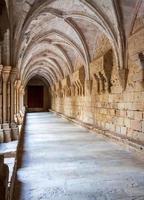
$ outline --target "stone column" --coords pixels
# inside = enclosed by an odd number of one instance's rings
[[[17,122],[16,120],[17,118],[17,79],[14,83],[14,121]]]
[[[11,114],[10,116],[11,110],[11,87],[10,80],[8,80],[7,87],[7,121],[10,122],[10,120]]]
[[[7,122],[7,81],[8,81],[11,69],[11,66],[4,66],[2,73],[3,81],[3,123]]]
[[[15,91],[14,84],[16,79],[17,73],[17,69],[15,68],[13,68],[11,72],[10,80],[11,82],[11,122],[14,122],[14,118],[15,110],[14,106],[15,102]]]
[[[4,34],[3,49],[3,64],[7,66],[10,65],[10,31],[8,28]]]
[[[0,65],[0,124],[2,124],[2,71],[3,67],[4,66]]]
[[[19,105],[19,110],[22,111],[22,94],[23,86],[21,85],[19,89],[19,102],[20,100]]]
[[[21,84],[20,91],[20,109],[23,113],[24,101],[23,102],[24,99],[24,94],[25,94],[23,86]]]
[[[21,81],[19,80],[17,80],[17,85],[16,86],[17,88],[16,89],[17,103],[17,110],[16,108],[17,114],[18,114],[20,110],[20,95],[19,90],[21,85]]]
[[[16,81],[14,81],[14,116],[16,113]]]

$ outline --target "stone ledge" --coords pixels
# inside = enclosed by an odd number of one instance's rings
[[[120,144],[122,144],[131,149],[131,150],[135,150],[140,152],[143,153],[144,151],[144,146],[141,144],[136,143],[135,141],[129,140],[129,138],[123,136],[115,133],[108,130],[101,129],[100,127],[95,127],[90,124],[85,123],[79,120],[77,120],[74,118],[73,118],[66,116],[63,114],[50,109],[49,111],[55,113],[59,116],[72,122],[86,128],[87,129],[92,132],[97,132],[95,133],[101,134],[108,138],[116,141]]]

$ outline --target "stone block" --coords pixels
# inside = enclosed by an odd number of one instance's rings
[[[142,123],[142,131],[144,134],[144,121],[140,122]]]
[[[121,134],[121,127],[120,126],[116,126],[116,132],[117,134]]]
[[[134,140],[141,144],[144,143],[144,133],[142,132],[137,131],[133,131],[132,137],[133,139]]]
[[[132,127],[131,126],[131,120],[129,118],[125,118],[124,121],[124,125],[128,128]]]
[[[127,134],[127,127],[121,127],[121,135],[122,135],[126,136]]]
[[[113,132],[115,132],[115,125],[111,123],[109,125],[109,130]]]
[[[120,126],[123,126],[124,124],[124,118],[120,117],[116,119],[116,124]]]
[[[134,111],[127,111],[127,117],[133,119],[134,119]]]
[[[9,123],[3,123],[2,126],[3,129],[9,129]]]
[[[133,107],[133,103],[129,102],[130,103],[125,103],[125,109],[128,110],[134,110]]]
[[[126,111],[122,110],[120,110],[120,116],[122,117],[126,117]]]
[[[6,142],[6,143],[11,141],[11,129],[7,129],[7,131],[5,128],[4,133],[4,142]]]
[[[142,111],[144,110],[144,104],[142,103],[133,103],[131,109],[131,110]]]
[[[142,69],[140,72],[139,70],[136,74],[135,72],[135,75],[133,79],[133,81],[142,81],[143,79],[143,74]]]
[[[114,116],[116,114],[116,110],[115,109],[111,109],[107,112],[110,113],[111,116]]]
[[[125,109],[125,103],[118,103],[118,109],[123,110],[121,109]]]
[[[18,140],[19,138],[19,128],[17,126],[16,128],[12,128],[11,133],[11,139],[14,140]]]
[[[126,93],[122,96],[124,96],[124,102],[129,102],[127,103],[133,102],[134,97],[133,99],[133,93]]]
[[[142,120],[143,116],[143,113],[140,111],[135,111],[134,114],[134,119],[138,120]]]
[[[142,131],[142,125],[141,121],[135,120],[131,120],[131,127],[133,130]]]
[[[116,110],[116,116],[119,117],[120,117],[120,110]]]

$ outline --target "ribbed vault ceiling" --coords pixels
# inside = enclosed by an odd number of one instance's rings
[[[89,63],[97,56],[96,54],[98,45],[97,40],[103,35],[108,38],[110,44],[114,51],[117,68],[123,68],[125,49],[125,42],[124,38],[125,34],[121,22],[121,17],[119,8],[125,5],[117,5],[122,1],[108,0],[41,0],[23,0],[23,2],[15,0],[14,7],[14,38],[13,43],[14,49],[13,64],[18,68],[20,79],[22,79],[25,85],[32,77],[39,75],[48,80],[50,85],[62,79],[84,65],[86,79],[89,79]],[[133,7],[134,1],[132,0],[130,4],[126,6]]]

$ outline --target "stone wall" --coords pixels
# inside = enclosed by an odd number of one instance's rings
[[[144,28],[142,28],[130,36],[128,42],[128,57],[125,69],[119,69],[115,62],[115,57],[112,49],[109,48],[109,43],[103,42],[104,38],[102,41],[96,56],[90,65],[90,80],[85,80],[84,68],[83,67],[66,78],[51,87],[52,103],[52,109],[69,117],[90,124],[94,127],[108,131],[113,135],[117,136],[137,144],[144,145]]]

